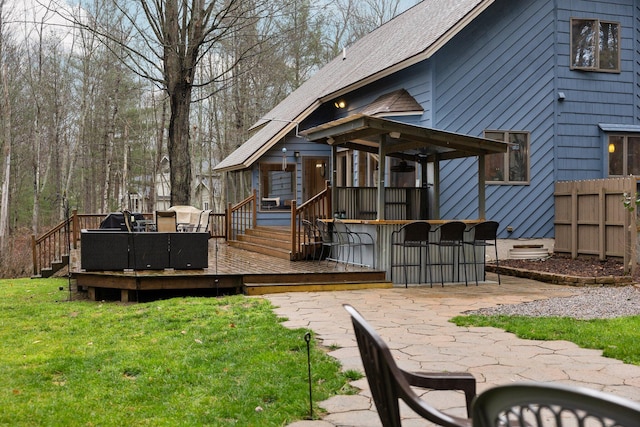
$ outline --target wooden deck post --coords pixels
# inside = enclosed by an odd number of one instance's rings
[[[479,219],[486,220],[486,203],[485,168],[485,155],[479,155],[478,158],[478,211]]]
[[[78,214],[77,209],[73,209],[71,219],[71,224],[73,232],[72,236],[73,242],[73,248],[76,249],[78,248],[78,243],[80,239],[80,228]]]
[[[291,261],[295,260],[299,258],[300,248],[300,238],[297,225],[298,225],[297,206],[295,198],[294,200],[291,200],[291,220],[290,224],[291,248]]]
[[[379,162],[378,171],[377,194],[377,220],[385,220],[385,183],[386,161],[386,144],[388,136],[387,134],[378,135],[380,139],[379,146]]]

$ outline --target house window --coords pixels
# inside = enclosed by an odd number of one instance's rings
[[[484,131],[485,138],[509,143],[508,151],[505,153],[498,153],[485,156],[485,176],[487,184],[527,184],[529,181],[529,132],[501,131]]]
[[[611,135],[608,139],[609,167],[609,176],[640,175],[640,135],[630,136]]]
[[[571,69],[612,72],[620,72],[620,24],[616,22],[608,22],[595,19],[579,19],[571,18]]]
[[[284,167],[281,163],[261,163],[260,168],[261,200],[260,205],[262,210],[289,209],[291,200],[295,199],[295,164],[289,164]]]

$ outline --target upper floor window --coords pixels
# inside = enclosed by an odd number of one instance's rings
[[[640,135],[630,135],[626,136],[618,135],[612,135],[608,137],[609,169],[609,176],[640,175]]]
[[[509,146],[507,153],[502,153],[492,154],[485,156],[485,175],[487,184],[525,184],[529,182],[529,132],[503,131],[485,131],[484,136],[489,139],[506,142]]]
[[[620,72],[620,24],[616,22],[610,22],[593,19],[583,19],[571,18],[571,69],[612,72]]]

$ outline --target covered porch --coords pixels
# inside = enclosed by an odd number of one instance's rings
[[[331,174],[332,190],[329,196],[330,218],[324,217],[330,222],[336,220],[344,222],[351,230],[371,235],[376,244],[366,247],[362,263],[375,266],[387,272],[387,278],[397,283],[404,282],[419,283],[426,279],[424,269],[393,271],[400,262],[400,257],[409,257],[408,263],[413,265],[424,264],[425,268],[431,268],[436,262],[436,255],[432,254],[426,259],[422,259],[422,249],[417,248],[405,254],[394,253],[394,235],[406,224],[416,220],[429,222],[434,233],[428,239],[439,240],[438,227],[452,220],[464,222],[469,232],[475,224],[486,220],[485,177],[485,157],[492,154],[507,152],[508,144],[488,139],[417,126],[377,117],[356,114],[305,130],[300,133],[312,142],[325,143],[331,146],[333,168]],[[439,206],[441,185],[439,173],[441,162],[466,157],[477,157],[477,217],[441,219]],[[378,163],[374,186],[340,186],[338,153],[345,150],[375,154]],[[438,279],[447,282],[459,281],[461,276],[484,280],[484,267],[462,261],[480,256],[484,259],[484,251],[462,244],[465,256],[451,254],[447,262],[453,265],[452,273]],[[393,173],[402,173],[413,172],[403,186],[389,186]],[[298,212],[302,217],[315,219],[315,214]],[[464,239],[472,238],[471,233],[465,233]],[[469,194],[459,196],[469,198]]]
[[[507,152],[508,144],[484,138],[438,130],[360,114],[356,114],[305,130],[299,133],[310,141],[329,144],[332,149],[332,162],[331,180],[334,189],[331,200],[332,210],[342,218],[368,220],[440,220],[440,162],[465,157],[478,157],[477,188],[478,210],[477,218],[465,218],[478,220],[486,218],[485,179],[485,155]],[[344,149],[375,154],[378,160],[376,179],[373,186],[344,187],[338,186],[338,153]],[[417,172],[416,185],[402,188],[392,187],[385,182],[389,176],[386,172],[389,159],[400,160],[394,166],[399,173],[402,168],[414,168]]]

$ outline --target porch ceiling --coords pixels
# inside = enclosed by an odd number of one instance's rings
[[[346,117],[299,132],[312,142],[323,142],[333,146],[340,146],[358,150],[378,153],[382,142],[382,150],[386,156],[394,157],[421,162],[427,162],[500,153],[506,152],[509,144],[488,139],[407,124],[386,119],[359,114]]]

